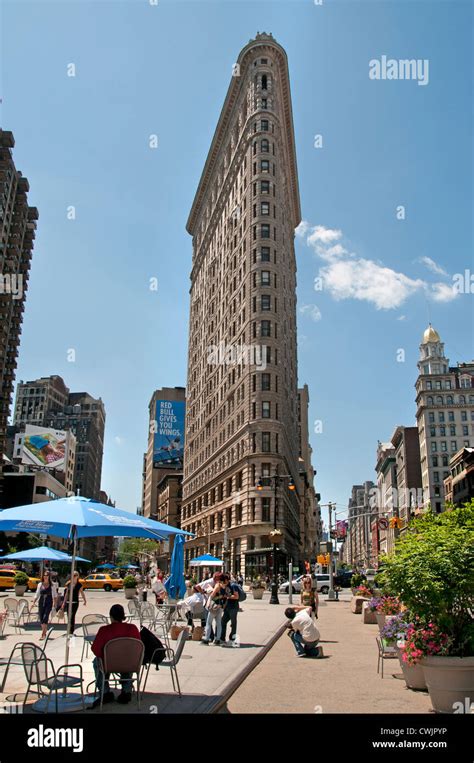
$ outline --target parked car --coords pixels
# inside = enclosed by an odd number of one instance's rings
[[[369,568],[365,570],[364,574],[368,583],[374,583],[375,577],[377,574],[377,570],[370,568]]]
[[[311,576],[316,586],[318,593],[326,594],[329,590],[329,574],[315,574]],[[300,593],[302,586],[302,579],[307,575],[302,575],[293,580],[292,585],[293,593]],[[289,581],[286,581],[279,586],[279,593],[289,593]]]
[[[17,570],[8,570],[2,569],[0,572],[0,591],[11,589],[15,588],[14,578],[16,574]],[[28,582],[28,591],[36,591],[37,586],[40,581],[40,579],[36,577],[29,577]]]
[[[343,569],[338,572],[334,577],[334,584],[340,586],[341,588],[350,587],[351,578],[354,572]]]
[[[84,589],[101,590],[107,591],[107,592],[119,590],[123,588],[123,578],[115,578],[108,574],[92,574],[83,579],[79,579]]]

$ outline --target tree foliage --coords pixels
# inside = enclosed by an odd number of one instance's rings
[[[451,654],[474,655],[474,500],[460,508],[450,510],[438,515],[430,512],[412,522],[396,543],[394,552],[383,559],[384,570],[381,574],[385,588],[397,594],[412,614],[427,623],[434,622],[441,630],[449,635],[452,645]]]

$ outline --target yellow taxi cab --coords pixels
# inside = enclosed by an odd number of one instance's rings
[[[123,588],[123,579],[119,578],[115,578],[107,574],[92,574],[83,579],[79,579],[84,589],[111,591],[116,591]]]
[[[17,571],[10,569],[0,569],[0,591],[8,589],[14,588],[15,585],[14,580],[15,575]],[[28,590],[32,591],[36,591],[37,586],[40,581],[40,579],[36,577],[29,577],[28,582]]]

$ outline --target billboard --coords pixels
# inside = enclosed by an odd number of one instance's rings
[[[174,469],[182,469],[184,453],[185,409],[185,401],[156,400],[153,449],[153,465]]]
[[[21,461],[25,464],[65,471],[67,463],[67,447],[68,443],[67,438],[68,432],[49,428],[27,425],[24,434],[20,435],[21,441]]]

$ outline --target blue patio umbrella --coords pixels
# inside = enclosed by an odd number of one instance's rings
[[[71,580],[77,555],[77,542],[79,538],[112,536],[131,537],[142,537],[165,541],[170,535],[191,536],[188,532],[179,529],[81,496],[70,496],[51,501],[12,508],[0,511],[0,531],[24,532],[54,535],[69,538],[73,543],[73,550],[71,566]],[[69,596],[68,628],[66,642],[66,664],[68,663],[72,604],[73,597]]]
[[[181,598],[185,595],[186,589],[184,574],[184,545],[185,539],[182,535],[175,538],[170,568],[171,570],[170,575],[164,584],[170,598],[175,599]]]
[[[72,557],[66,553],[51,548],[46,546],[41,546],[20,552],[16,552],[0,557],[1,560],[6,559],[14,561],[26,561],[30,562],[39,561],[45,561],[68,562],[72,561]],[[78,561],[89,562],[90,560],[77,556],[76,559]]]
[[[98,568],[96,569],[116,569],[117,565],[116,565],[109,563],[105,563],[96,567]]]
[[[124,566],[124,569],[139,569],[138,565],[128,564]]]

